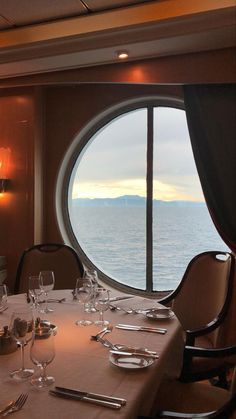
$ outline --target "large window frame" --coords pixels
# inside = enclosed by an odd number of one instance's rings
[[[58,225],[64,241],[76,249],[83,264],[89,268],[93,268],[97,270],[100,281],[114,288],[127,292],[131,292],[139,295],[158,296],[164,292],[153,290],[153,186],[153,139],[154,134],[153,119],[154,108],[159,106],[164,107],[168,107],[185,110],[183,99],[175,96],[156,96],[141,96],[137,98],[121,102],[115,105],[95,116],[77,135],[72,142],[65,156],[60,169],[57,182],[56,193],[56,209]],[[83,250],[74,234],[69,215],[68,199],[71,193],[70,186],[70,178],[76,163],[81,159],[89,141],[93,135],[103,127],[117,117],[126,113],[142,108],[147,108],[147,140],[146,163],[146,183],[147,187],[146,204],[146,259],[144,263],[146,263],[146,290],[142,290],[134,287],[123,284],[108,276],[97,268],[88,257]]]

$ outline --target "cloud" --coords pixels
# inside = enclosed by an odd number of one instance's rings
[[[96,133],[90,141],[75,171],[73,192],[73,196],[94,197],[92,196],[110,197],[119,196],[123,194],[138,194],[145,197],[146,190],[147,110],[143,108],[125,114],[115,119]],[[154,156],[153,163],[154,185],[154,196],[159,199],[180,199],[203,200],[201,189],[193,157],[188,131],[185,114],[183,110],[164,107],[155,108],[154,117]]]

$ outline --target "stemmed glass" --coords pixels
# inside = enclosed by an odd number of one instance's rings
[[[93,295],[93,290],[92,283],[90,278],[78,278],[76,282],[75,292],[76,294],[76,299],[81,303],[83,303],[84,307],[84,313],[86,310],[86,303],[88,303],[91,299]],[[94,322],[93,321],[86,319],[81,319],[83,320],[78,320],[75,322],[77,325],[81,325],[86,326],[90,325]]]
[[[28,378],[33,375],[34,371],[33,369],[25,368],[24,363],[24,348],[27,343],[32,339],[32,335],[34,327],[33,317],[32,310],[24,306],[16,312],[13,312],[10,323],[9,329],[12,336],[20,346],[21,350],[21,368],[10,373],[11,377],[19,380],[23,380]]]
[[[4,310],[6,308],[7,302],[7,288],[5,284],[1,284],[0,287],[0,312]]]
[[[48,307],[48,293],[54,288],[55,282],[54,272],[52,271],[41,271],[39,274],[39,283],[41,290],[45,293],[46,307],[40,310],[43,313],[48,313],[53,312],[53,309],[49,308]]]
[[[98,283],[98,275],[96,270],[90,269],[86,269],[84,274],[84,278],[86,279],[90,279],[91,281],[92,287],[92,291],[93,295],[92,295],[90,300],[85,306],[85,311],[88,313],[93,313],[97,311],[94,305],[95,297],[95,289],[99,286]]]
[[[40,286],[39,280],[39,276],[29,276],[29,287],[28,291],[32,302],[32,307],[34,308],[38,308],[39,306],[39,302],[38,304],[39,297],[42,293],[43,292]]]
[[[30,352],[30,356],[33,363],[41,368],[41,373],[39,377],[32,377],[31,384],[37,387],[37,388],[41,388],[46,387],[54,383],[55,380],[54,377],[46,375],[46,368],[48,364],[52,362],[55,356],[54,335],[53,330],[47,327],[40,327],[39,329],[35,329],[34,337],[32,341]]]
[[[95,307],[98,312],[99,310],[99,320],[95,321],[94,324],[101,327],[105,326],[109,324],[109,321],[105,320],[104,319],[103,313],[109,308],[110,296],[110,291],[106,289],[102,288],[96,288],[95,293],[96,291],[95,300]]]

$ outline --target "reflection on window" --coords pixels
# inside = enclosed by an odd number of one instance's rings
[[[83,253],[102,273],[120,283],[142,290],[170,290],[177,286],[190,259],[196,254],[206,250],[226,250],[211,221],[203,198],[191,148],[185,114],[183,110],[171,107],[153,106],[148,107],[144,106],[122,114],[106,124],[93,135],[79,154],[71,174],[68,200],[69,218],[74,235]],[[152,187],[152,208],[147,211],[147,178]],[[153,145],[153,170],[149,154],[147,166],[147,141]],[[151,250],[147,252],[147,237],[152,237]],[[148,125],[153,118],[153,132]],[[153,223],[147,223],[147,217],[152,219]],[[153,173],[147,177],[147,169]],[[147,117],[151,111],[152,119]]]

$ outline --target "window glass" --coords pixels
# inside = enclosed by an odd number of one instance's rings
[[[153,176],[153,278],[154,290],[172,290],[178,285],[190,260],[198,253],[209,250],[228,250],[226,245],[222,241],[215,229],[208,213],[202,191],[193,156],[187,124],[185,111],[180,109],[165,107],[156,107],[154,111],[154,153]]]
[[[72,186],[71,190],[72,194],[69,198],[69,213],[72,227],[75,235],[83,251],[100,270],[110,277],[124,284],[131,285],[141,289],[146,289],[145,258],[145,199],[146,159],[147,113],[146,109],[138,109],[127,113],[113,120],[92,136],[75,167],[71,179]]]

